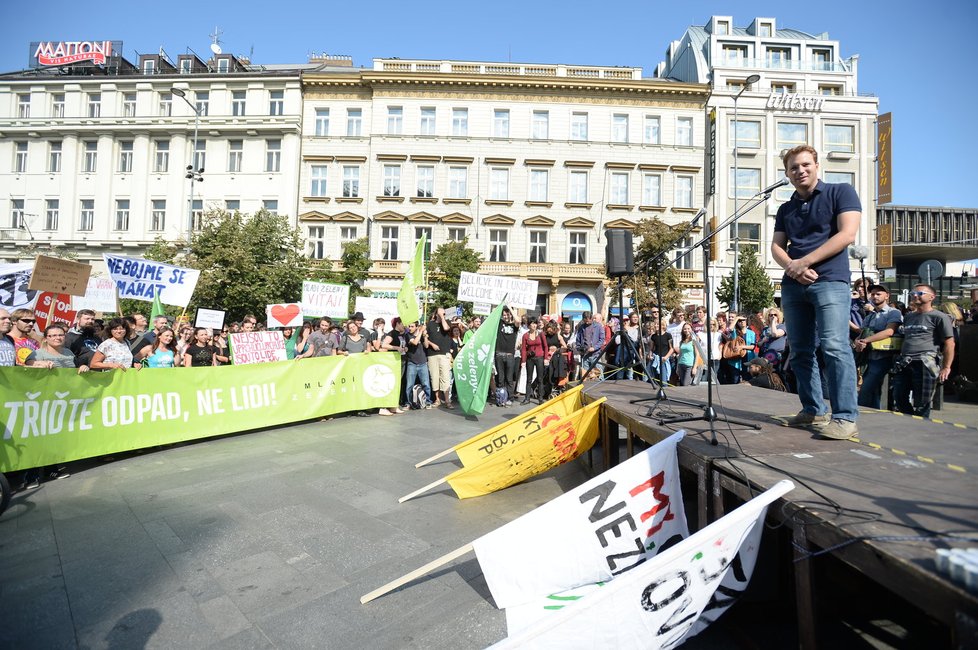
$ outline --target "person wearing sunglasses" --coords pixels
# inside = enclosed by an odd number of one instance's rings
[[[861,218],[861,203],[853,187],[846,183],[832,184],[819,180],[818,152],[811,146],[802,145],[788,150],[782,158],[785,174],[795,190],[790,199],[778,209],[771,246],[772,257],[785,271],[782,283],[782,309],[789,328],[787,334],[791,365],[795,372],[802,411],[787,420],[788,426],[815,427],[822,438],[845,440],[857,434],[856,368],[849,341],[850,289],[851,274],[846,248],[855,241]],[[823,397],[820,372],[816,360],[816,337],[826,364],[825,370],[832,413],[828,414]]]
[[[953,322],[947,314],[933,308],[936,291],[930,284],[918,284],[910,294],[910,304],[912,311],[905,314],[901,329],[904,339],[900,353],[894,363],[892,379],[896,409],[902,413],[926,417],[930,416],[932,400],[937,384],[945,382],[950,374],[955,352],[953,333]]]
[[[14,339],[15,351],[15,361],[17,366],[24,366],[29,355],[40,347],[40,338],[35,331],[36,317],[35,312],[30,309],[20,308],[13,311],[11,315],[13,327],[9,335]]]

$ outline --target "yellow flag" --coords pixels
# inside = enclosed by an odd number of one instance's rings
[[[485,460],[506,447],[516,443],[580,409],[582,405],[581,394],[584,385],[579,385],[546,402],[531,409],[514,418],[489,429],[455,446],[455,450],[464,467],[470,467]]]
[[[558,422],[546,427],[538,433],[503,449],[487,460],[471,468],[464,468],[452,473],[445,479],[460,498],[468,498],[488,494],[523,481],[576,458],[593,446],[599,436],[599,418],[600,406],[607,398],[601,398]]]

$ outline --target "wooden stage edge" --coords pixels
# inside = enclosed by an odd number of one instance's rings
[[[799,637],[801,647],[817,647],[812,558],[826,552],[900,597],[948,629],[953,640],[965,648],[978,641],[978,598],[936,571],[936,549],[978,547],[978,428],[905,416],[885,411],[860,409],[857,437],[848,441],[824,440],[807,430],[783,426],[776,418],[793,415],[801,408],[796,395],[742,385],[714,386],[713,406],[718,416],[758,425],[759,429],[718,420],[712,423],[720,444],[711,446],[711,425],[703,419],[680,423],[661,423],[662,419],[686,416],[700,418],[706,412],[707,386],[669,387],[666,401],[656,402],[654,389],[647,383],[623,380],[588,383],[584,391],[585,402],[607,397],[601,413],[603,468],[617,464],[622,433],[627,455],[632,456],[635,438],[650,445],[683,428],[687,434],[678,448],[681,471],[696,481],[695,516],[689,527],[701,528],[745,500],[787,477],[797,487],[769,509],[768,517],[790,528]]]

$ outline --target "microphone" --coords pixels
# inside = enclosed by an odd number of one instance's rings
[[[868,247],[860,245],[854,245],[849,247],[849,254],[852,259],[859,260],[863,260],[867,258],[869,254]]]
[[[783,178],[766,188],[760,191],[759,194],[768,194],[779,188],[791,183],[787,178]]]

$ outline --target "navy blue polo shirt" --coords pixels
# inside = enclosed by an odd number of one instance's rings
[[[774,232],[785,232],[788,240],[787,253],[791,259],[798,259],[815,250],[838,232],[838,215],[852,211],[861,212],[861,204],[855,189],[849,184],[830,184],[819,180],[811,196],[804,202],[795,191],[789,201],[780,206],[776,216]],[[819,276],[817,282],[838,281],[849,283],[851,279],[847,251],[843,249],[839,253],[811,267]],[[782,283],[798,283],[785,274]]]

